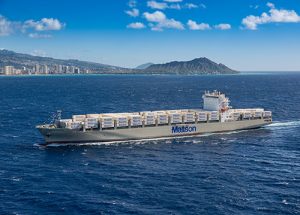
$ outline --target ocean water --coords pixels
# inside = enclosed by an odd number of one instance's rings
[[[300,73],[291,73],[287,72],[220,76],[127,76],[115,75],[11,77],[0,77],[0,214],[187,214],[300,214]],[[91,144],[76,146],[58,146],[44,147],[38,146],[43,140],[34,125],[46,122],[57,109],[63,110],[63,117],[69,117],[74,114],[105,112],[122,112],[184,108],[198,108],[202,106],[202,94],[204,90],[221,90],[229,96],[233,107],[263,107],[272,111],[274,123],[264,128],[246,131],[163,140],[136,141],[113,144]]]

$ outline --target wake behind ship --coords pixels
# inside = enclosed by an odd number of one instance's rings
[[[210,133],[231,131],[247,129],[258,128],[268,124],[272,123],[272,112],[261,108],[243,109],[234,109],[229,106],[230,101],[223,93],[216,91],[212,92],[206,91],[203,96],[203,109],[159,110],[161,111],[148,111],[129,113],[110,113],[77,115],[73,115],[71,119],[62,119],[59,117],[53,124],[38,125],[37,128],[44,137],[46,144],[57,143],[69,143],[74,144],[78,143],[122,141],[157,138],[172,137],[195,135]]]

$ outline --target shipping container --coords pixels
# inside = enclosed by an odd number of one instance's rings
[[[166,114],[157,114],[157,120],[158,124],[167,124],[168,122],[168,115]]]
[[[81,129],[82,127],[82,122],[71,122],[71,129]]]
[[[199,112],[197,113],[198,121],[202,122],[207,121],[207,112]]]
[[[72,119],[63,119],[59,120],[59,126],[62,128],[71,128]]]
[[[154,115],[145,115],[144,117],[145,125],[152,125],[156,124],[156,116]]]
[[[142,119],[143,119],[141,115],[130,115],[129,117],[130,121],[130,125],[133,126],[141,126],[142,124]]]
[[[185,112],[187,113],[183,113],[183,118],[184,122],[195,122],[195,113],[191,112]]]
[[[181,114],[177,112],[177,113],[174,112],[169,114],[168,115],[170,119],[170,123],[182,123],[182,115]]]
[[[83,122],[85,120],[86,116],[87,115],[73,115],[72,118],[74,122]]]
[[[208,116],[210,121],[215,121],[219,120],[219,112],[217,111],[213,111],[209,112]]]
[[[243,118],[246,119],[248,119],[252,117],[252,116],[251,112],[244,112],[243,114]]]
[[[264,117],[271,117],[272,116],[272,112],[270,111],[264,111],[263,114]]]
[[[86,118],[99,118],[100,116],[100,114],[86,114]]]
[[[257,118],[261,118],[263,114],[263,112],[257,111],[254,113],[254,117]]]
[[[111,117],[104,117],[104,116],[100,118],[101,123],[101,127],[104,128],[110,128],[114,127],[114,119]]]

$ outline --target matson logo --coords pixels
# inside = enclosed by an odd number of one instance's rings
[[[172,133],[185,133],[196,132],[196,126],[172,126]]]

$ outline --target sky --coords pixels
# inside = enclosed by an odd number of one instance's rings
[[[112,65],[132,68],[144,63],[163,63],[176,60],[181,61],[190,60],[200,57],[206,57],[218,63],[222,63],[234,69],[241,71],[300,71],[300,0],[147,0],[87,0],[83,1],[59,0],[44,1],[38,0],[0,0],[0,48],[18,52],[64,59],[79,59]]]

